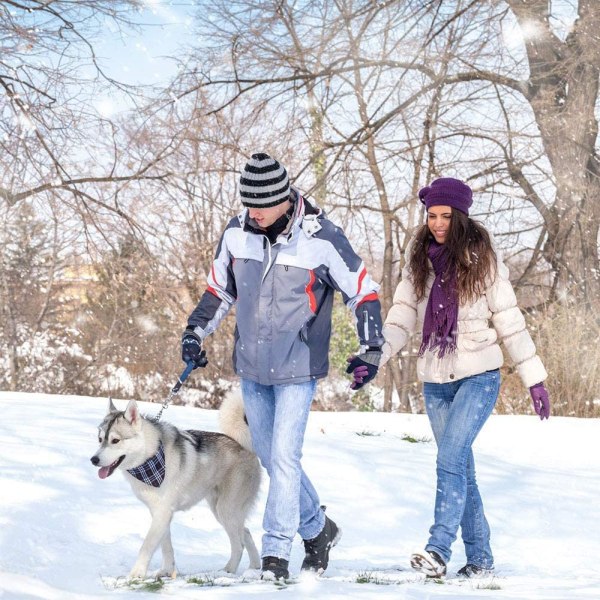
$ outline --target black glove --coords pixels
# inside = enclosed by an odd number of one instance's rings
[[[182,359],[186,364],[192,362],[195,369],[199,367],[205,367],[208,363],[205,351],[201,349],[201,339],[194,333],[193,328],[189,327],[183,333],[181,345],[182,345]]]
[[[348,365],[346,373],[352,374],[354,379],[350,387],[354,390],[360,389],[367,383],[374,379],[377,374],[382,354],[381,349],[369,347],[366,352],[358,355],[352,356],[347,359]]]

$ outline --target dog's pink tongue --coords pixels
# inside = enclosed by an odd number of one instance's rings
[[[104,467],[101,467],[98,472],[98,474],[99,478],[103,479],[107,477],[109,474],[110,470],[108,466]]]

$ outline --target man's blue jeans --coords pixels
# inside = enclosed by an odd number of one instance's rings
[[[297,532],[305,539],[311,539],[317,536],[324,527],[325,519],[316,491],[301,467],[302,446],[310,408],[316,388],[316,380],[297,384],[263,385],[242,378],[241,385],[245,411],[251,434],[254,449],[270,478],[267,501],[263,521],[262,557],[272,556],[289,560],[293,538]]]
[[[451,545],[455,540],[460,525],[468,563],[485,568],[493,568],[493,557],[490,545],[490,529],[484,514],[483,505],[476,481],[472,444],[494,408],[500,385],[500,375],[498,370],[493,370],[445,384],[424,383],[424,392],[426,409],[438,448],[437,463],[437,487],[434,520],[426,550],[434,550],[448,563],[451,556]]]

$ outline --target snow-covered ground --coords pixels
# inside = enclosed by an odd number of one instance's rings
[[[332,552],[330,567],[322,579],[280,587],[257,581],[255,572],[244,573],[248,559],[244,557],[237,579],[219,572],[229,556],[227,538],[204,503],[175,517],[172,529],[179,575],[156,592],[129,588],[124,578],[134,562],[150,519],[146,509],[132,494],[121,473],[101,481],[89,460],[96,448],[97,426],[105,413],[106,399],[11,393],[0,393],[0,599],[152,598],[158,594],[180,598],[255,598],[274,594],[288,598],[442,598],[600,599],[600,421],[552,417],[547,423],[530,416],[492,416],[475,443],[478,477],[492,531],[497,573],[493,581],[433,583],[409,571],[409,553],[424,545],[431,519],[434,494],[435,450],[426,416],[372,413],[311,413],[306,439],[303,463],[334,520],[344,529],[342,541]],[[217,430],[217,412],[173,406],[162,417],[183,428]],[[297,575],[304,549],[298,538],[291,559],[291,573]],[[460,541],[456,542],[450,568],[453,573],[465,563]],[[258,543],[261,535],[261,505],[248,523]],[[141,405],[152,414],[159,405]],[[422,440],[415,443],[402,439],[407,435]],[[193,576],[209,585],[188,582]],[[159,568],[157,555],[150,567]],[[264,505],[266,485],[259,501]]]

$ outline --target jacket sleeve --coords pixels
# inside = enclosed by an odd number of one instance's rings
[[[237,291],[233,268],[233,259],[227,248],[227,228],[220,240],[214,260],[207,278],[207,287],[198,304],[191,314],[188,320],[188,327],[192,327],[201,340],[215,331],[220,323],[235,303],[237,298]]]
[[[492,314],[492,323],[512,360],[523,383],[528,388],[547,379],[547,373],[538,355],[533,341],[527,329],[525,320],[518,306],[514,290],[509,280],[509,271],[504,263],[498,250],[496,249],[498,260],[495,279],[486,292],[487,301]]]
[[[415,330],[417,319],[417,299],[407,263],[402,271],[401,280],[395,291],[392,306],[387,314],[383,329],[385,341],[380,367],[384,365],[390,358],[398,353],[406,344],[408,340]],[[410,255],[411,242],[406,249],[406,256]]]
[[[328,236],[333,248],[328,261],[328,271],[331,285],[341,293],[345,304],[354,313],[359,340],[362,346],[380,348],[383,344],[381,306],[378,295],[379,285],[371,279],[362,260],[354,251],[341,228],[330,225],[333,229]]]

